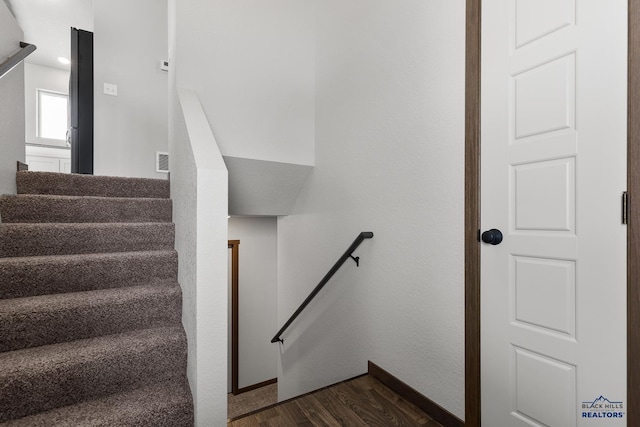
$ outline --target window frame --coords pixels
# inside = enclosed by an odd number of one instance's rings
[[[48,89],[36,88],[36,103],[35,132],[35,138],[38,144],[62,147],[67,147],[67,139],[66,137],[62,139],[46,138],[41,136],[41,120],[43,115],[42,112],[42,103],[41,99],[42,95],[53,96],[66,99],[67,103],[67,129],[69,125],[69,94],[64,92],[56,91]]]

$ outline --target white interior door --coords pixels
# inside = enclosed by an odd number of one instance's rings
[[[481,377],[482,425],[488,427],[553,426],[626,426],[626,227],[621,224],[620,199],[626,185],[626,130],[627,2],[623,0],[482,0],[481,163],[481,230],[499,229],[505,238],[499,245],[481,244]]]

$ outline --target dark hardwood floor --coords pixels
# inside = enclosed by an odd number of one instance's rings
[[[227,427],[284,426],[377,426],[381,427],[400,426],[415,426],[442,427],[421,410],[398,395],[369,375],[364,375],[268,408],[264,410],[230,422]]]

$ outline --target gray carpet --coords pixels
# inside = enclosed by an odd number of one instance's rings
[[[193,426],[193,403],[186,376],[187,346],[185,333],[181,323],[181,291],[177,279],[177,255],[174,249],[174,227],[172,223],[168,181],[34,172],[17,172],[18,195],[0,197],[0,392],[0,426]]]
[[[25,171],[16,173],[17,194],[33,194],[75,196],[119,197],[128,198],[169,198],[170,186],[168,180],[163,180],[139,178],[107,177],[88,175],[55,173],[51,172],[34,172]]]
[[[24,223],[77,223],[88,222],[92,223],[101,222],[171,222],[172,206],[171,199],[142,198],[100,197],[63,196],[51,195],[24,195],[6,196],[0,199],[0,211],[2,215],[2,222],[7,223],[17,222]]]
[[[126,252],[152,250],[172,250],[174,245],[174,225],[170,223],[38,223],[3,223],[0,232],[0,257],[21,257],[51,255]]]

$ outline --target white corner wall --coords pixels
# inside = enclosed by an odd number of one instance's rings
[[[277,270],[277,219],[273,217],[234,217],[229,219],[229,240],[239,240],[239,314],[238,387],[242,388],[257,384],[277,377],[277,346],[269,341],[279,328],[276,322]]]
[[[17,161],[25,162],[25,119],[24,96],[24,67],[22,63],[0,79],[0,194],[12,194],[16,193],[15,173],[17,169]],[[19,43],[23,38],[23,33],[3,0],[0,4],[0,57],[6,58],[17,52],[20,48]]]
[[[195,427],[226,425],[227,401],[227,355],[226,351],[227,327],[227,213],[228,184],[227,171],[195,92],[178,88],[171,93],[171,135],[170,154],[174,160],[171,165],[171,194],[173,201],[173,219],[176,226],[176,248],[179,258],[179,269],[178,278],[183,294],[183,322],[187,336],[188,346],[187,374],[194,401],[195,413]]]
[[[94,171],[96,175],[109,175],[166,179],[166,173],[155,173],[155,152],[168,152],[168,72],[160,70],[160,61],[168,59],[167,0],[94,0]],[[117,84],[118,96],[110,96],[103,93],[103,83]]]
[[[463,238],[464,216],[464,107],[465,7],[464,0],[410,0],[399,2],[380,0],[326,0],[317,3],[315,154],[314,169],[291,215],[278,220],[278,324],[284,322],[361,231],[373,231],[376,236],[359,247],[360,267],[348,261],[286,333],[280,351],[279,376],[279,399],[285,399],[365,372],[369,359],[462,419],[464,415],[464,269]]]
[[[312,170],[313,166],[248,159],[241,159],[233,157],[224,157],[229,173],[229,214],[243,216],[276,216],[289,214],[298,196],[301,189]]]
[[[70,72],[66,70],[57,69],[25,62],[24,66],[25,86],[24,96],[25,98],[25,132],[27,144],[41,144],[54,145],[62,147],[66,147],[65,141],[47,140],[42,140],[36,136],[37,118],[37,90],[39,89],[68,94]]]
[[[309,165],[314,163],[314,1],[308,0],[246,0],[240,1],[218,0],[183,0],[176,2],[177,72],[178,85],[194,89],[198,93],[223,155],[240,158]]]

